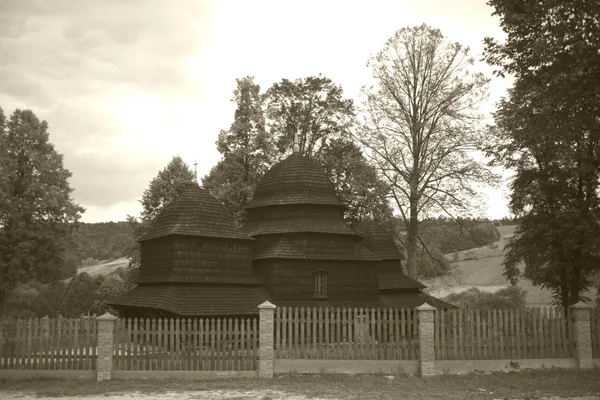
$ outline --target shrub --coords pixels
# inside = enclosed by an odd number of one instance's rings
[[[524,289],[514,286],[504,288],[492,293],[483,291],[473,287],[465,291],[458,293],[453,293],[447,296],[444,300],[461,308],[468,307],[478,309],[521,309],[526,307],[526,293]]]

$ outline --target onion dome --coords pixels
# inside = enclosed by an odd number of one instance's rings
[[[220,203],[206,190],[196,185],[192,186],[183,192],[167,205],[159,214],[156,220],[145,235],[139,240],[140,242],[168,235],[180,235],[210,237],[249,240],[254,240],[242,233],[234,223],[225,207]]]
[[[358,226],[356,230],[359,235],[364,238],[366,247],[383,260],[399,260],[404,259],[403,254],[399,252],[391,234],[373,220],[365,220]]]
[[[320,167],[308,158],[295,151],[286,159],[272,167],[260,180],[256,188],[253,199],[246,205],[246,209],[265,206],[297,204],[309,204],[332,205],[346,207],[337,197],[334,187]]]

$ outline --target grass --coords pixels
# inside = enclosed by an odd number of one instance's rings
[[[103,275],[107,275],[115,270],[120,267],[125,268],[128,266],[129,262],[127,258],[120,258],[110,262],[86,267],[80,267],[78,270],[79,273],[83,272],[87,272],[91,276]]]
[[[492,246],[486,246],[464,251],[458,253],[459,261],[454,263],[453,277],[447,276],[430,280],[424,282],[430,290],[430,294],[442,298],[449,294],[464,291],[471,287],[476,287],[484,291],[495,291],[509,285],[503,275],[504,248],[508,242],[509,238],[513,236],[516,225],[497,226],[502,238]],[[551,302],[551,291],[533,286],[529,280],[521,279],[517,285],[527,291],[527,305],[532,306],[548,306]],[[447,254],[447,259],[452,262],[454,254]]]
[[[600,393],[600,369],[584,371],[557,369],[546,369],[503,373],[456,375],[441,375],[424,378],[409,376],[314,374],[307,375],[293,374],[276,375],[273,380],[253,379],[225,379],[200,381],[164,380],[137,380],[133,381],[115,380],[98,383],[87,381],[39,380],[17,381],[0,381],[0,394],[21,393],[45,398],[69,396],[76,397],[138,393],[153,395],[176,392],[227,390],[239,392],[243,391],[266,392],[273,398],[273,392],[282,392],[288,395],[302,395],[308,398],[357,399],[460,399],[537,398],[547,396],[588,396]]]

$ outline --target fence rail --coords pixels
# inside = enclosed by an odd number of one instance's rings
[[[118,319],[115,330],[114,359],[115,370],[130,370],[149,371],[153,370],[170,371],[176,370],[249,371],[257,369],[258,346],[258,328],[256,319],[213,319]]]
[[[276,358],[299,359],[367,359],[376,360],[417,359],[419,346],[418,341],[417,314],[413,309],[364,308],[296,307],[282,307],[275,310],[274,348]]]
[[[70,318],[32,318],[28,319],[14,319],[0,320],[0,369],[55,370],[92,370],[96,369],[97,344],[97,322],[95,318],[74,319]]]
[[[490,310],[486,311],[469,309],[439,310],[434,313],[435,339],[435,358],[441,360],[525,359],[530,358],[560,358],[573,357],[574,343],[572,339],[572,325],[570,311],[566,313],[560,308],[531,308],[524,310]]]

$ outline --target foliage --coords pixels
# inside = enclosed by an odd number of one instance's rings
[[[428,248],[433,248],[437,249],[443,254],[450,254],[454,252],[467,250],[478,247],[489,245],[499,240],[501,236],[497,229],[489,222],[473,219],[462,219],[459,224],[456,220],[445,218],[423,220],[421,223],[419,235]]]
[[[251,77],[238,79],[233,101],[238,104],[230,130],[220,132],[217,146],[223,157],[203,180],[204,186],[232,212],[238,222],[242,219],[244,205],[250,200],[258,181],[273,164],[291,153],[294,136],[298,136],[300,151],[320,164],[334,185],[338,195],[349,207],[346,217],[351,223],[363,218],[371,212],[384,216],[392,215],[386,197],[388,188],[354,142],[344,134],[353,120],[353,102],[344,98],[342,88],[323,75],[290,81],[286,79],[274,84],[264,95],[260,95],[260,90]]]
[[[500,19],[502,29],[508,34],[504,44],[487,37],[485,55],[487,62],[498,67],[497,75],[512,74],[515,78],[514,86],[509,92],[510,97],[501,101],[495,115],[496,127],[490,131],[493,142],[487,150],[496,163],[517,171],[511,185],[510,209],[513,214],[522,218],[504,260],[505,276],[514,283],[523,275],[535,284],[552,290],[555,302],[565,307],[582,299],[582,294],[591,284],[593,276],[600,270],[600,203],[598,190],[600,181],[600,108],[600,32],[597,21],[600,14],[600,4],[586,1],[565,2],[553,0],[543,2],[495,0],[489,2]],[[524,272],[519,266],[525,264]]]
[[[167,166],[152,179],[148,188],[144,192],[140,202],[143,207],[139,218],[129,215],[127,217],[127,223],[133,232],[136,239],[142,237],[163,208],[179,194],[185,189],[188,184],[194,184],[195,176],[189,166],[178,156],[174,156]],[[140,260],[140,249],[139,244],[135,243],[129,249],[127,255],[130,267],[135,268],[139,266]]]
[[[96,292],[99,286],[99,279],[96,279],[84,272],[72,278],[66,287],[63,295],[61,298],[61,314],[66,317],[73,317],[83,315],[89,313],[94,314],[96,310],[94,308],[94,301],[96,297]]]
[[[32,111],[17,109],[7,122],[0,108],[0,228],[0,302],[5,293],[20,284],[35,280],[42,282],[50,282],[60,278],[70,271],[64,271],[67,243],[71,235],[72,224],[77,222],[84,209],[74,203],[70,196],[72,191],[67,180],[72,174],[63,167],[62,155],[58,154],[49,140],[48,125],[45,121],[40,121]]]
[[[341,137],[342,133],[346,132],[353,120],[354,109],[352,100],[344,98],[341,86],[334,84],[329,78],[319,75],[291,81],[286,79],[274,84],[265,94],[269,130],[275,138],[278,151],[282,158],[291,152],[294,137],[297,136],[301,154],[308,155],[319,155],[321,149],[329,140]]]
[[[210,191],[212,195],[224,204],[226,208],[232,212],[236,221],[240,221],[243,214],[243,207],[251,199],[257,182],[273,163],[275,155],[272,140],[265,130],[265,116],[262,108],[263,100],[260,94],[260,87],[253,82],[253,77],[237,78],[237,87],[232,100],[238,105],[234,115],[234,121],[228,131],[221,130],[216,144],[222,158],[202,180],[204,187]]]
[[[69,255],[77,260],[77,265],[83,264],[90,259],[98,263],[102,260],[111,261],[126,256],[128,251],[134,244],[134,238],[132,228],[127,222],[123,221],[119,222],[91,223],[80,223],[73,234],[72,245],[70,246]]]
[[[108,311],[115,313],[107,304],[109,300],[130,289],[136,285],[129,279],[131,274],[130,270],[120,269],[106,276],[101,275],[93,277],[86,273],[81,273],[75,276],[66,284],[60,281],[49,284],[43,284],[34,281],[20,285],[8,292],[5,303],[0,311],[0,317],[5,318],[15,317],[20,318],[39,317],[50,316],[77,317],[83,315],[100,315]]]
[[[346,220],[352,223],[362,220],[372,215],[379,219],[385,220],[391,218],[391,210],[386,199],[389,191],[388,185],[380,179],[375,169],[369,163],[358,146],[350,140],[342,138],[338,139],[332,139],[323,146],[316,159],[333,184],[340,200],[349,207],[345,214]]]
[[[501,289],[495,292],[486,292],[474,287],[459,293],[453,293],[447,296],[444,300],[461,308],[466,307],[488,310],[495,309],[524,309],[526,306],[526,290],[515,286],[511,286]]]
[[[484,142],[484,132],[480,125],[479,104],[486,98],[488,81],[480,74],[471,72],[473,61],[466,48],[445,38],[438,30],[423,26],[398,30],[380,52],[368,61],[376,85],[363,89],[365,121],[356,136],[367,149],[370,156],[390,187],[393,200],[406,226],[407,272],[410,277],[417,277],[416,253],[418,244],[420,216],[472,212],[478,208],[477,195],[473,182],[494,182],[494,175],[469,154]]]

